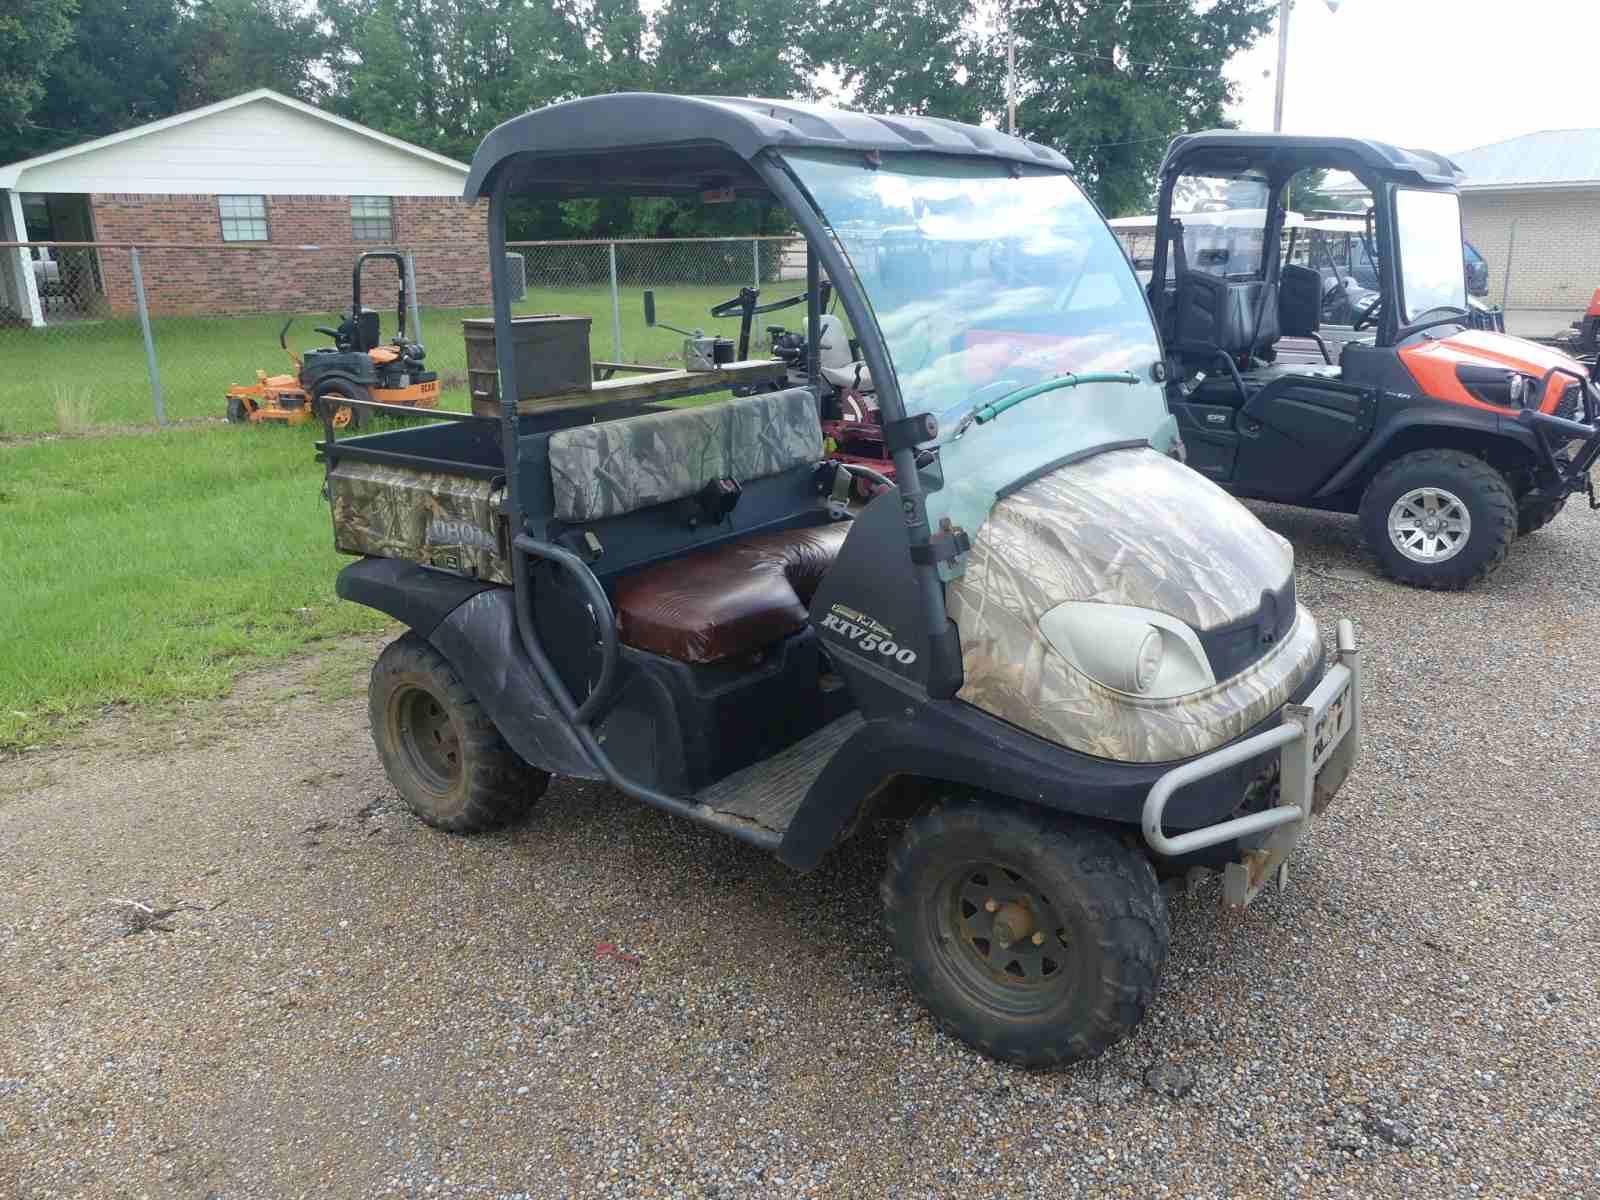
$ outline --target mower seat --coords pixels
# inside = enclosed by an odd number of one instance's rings
[[[612,598],[623,644],[686,663],[708,664],[753,654],[804,627],[810,602],[849,531],[850,522],[841,522],[759,535],[652,566],[625,577],[615,585]]]
[[[839,390],[852,389],[867,393],[875,391],[870,370],[863,361],[858,361],[843,367],[819,366],[820,373],[832,386]]]

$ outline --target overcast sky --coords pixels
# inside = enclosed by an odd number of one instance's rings
[[[1600,126],[1600,93],[1593,64],[1600,49],[1600,0],[1343,0],[1333,15],[1322,0],[1296,0],[1291,20],[1283,129],[1292,133],[1359,136],[1449,154],[1538,130]],[[1271,130],[1278,33],[1275,26],[1256,47],[1231,62],[1226,73],[1243,86],[1243,101],[1232,113],[1246,129]]]

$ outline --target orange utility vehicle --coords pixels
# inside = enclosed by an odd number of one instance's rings
[[[227,392],[227,419],[238,422],[277,421],[294,424],[321,417],[324,407],[331,409],[331,421],[337,429],[361,426],[367,410],[341,403],[345,400],[368,401],[412,407],[431,408],[439,401],[438,374],[424,369],[425,348],[406,338],[407,295],[404,260],[397,251],[377,251],[360,254],[353,269],[351,313],[341,316],[338,328],[316,327],[316,331],[332,338],[335,346],[310,350],[302,357],[286,347],[286,335],[290,322],[280,331],[280,342],[296,367],[296,373],[270,376],[258,370],[256,385],[236,385]],[[374,258],[394,261],[398,275],[397,334],[386,344],[382,343],[379,313],[361,305],[361,278],[363,265]]]
[[[1600,391],[1593,369],[1556,350],[1485,328],[1470,308],[1461,247],[1460,170],[1447,157],[1361,140],[1218,131],[1179,137],[1163,162],[1151,297],[1165,343],[1168,402],[1179,426],[1189,464],[1235,495],[1358,514],[1363,534],[1386,573],[1407,584],[1449,590],[1469,586],[1500,565],[1514,539],[1548,524],[1575,492],[1595,500],[1588,473],[1600,454]],[[1353,318],[1357,339],[1343,343],[1336,358],[1319,333],[1325,286],[1316,269],[1283,262],[1281,238],[1290,183],[1300,172],[1342,170],[1355,175],[1373,196],[1364,238],[1378,283]],[[1323,364],[1277,362],[1281,338],[1315,338]]]

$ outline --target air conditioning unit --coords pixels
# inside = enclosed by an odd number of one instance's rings
[[[507,285],[511,301],[521,300],[525,297],[527,286],[525,256],[519,253],[506,252],[506,269]]]

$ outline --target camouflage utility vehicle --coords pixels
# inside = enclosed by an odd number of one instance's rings
[[[373,736],[392,783],[421,819],[449,831],[482,830],[517,817],[557,775],[610,781],[620,793],[758,846],[804,872],[871,816],[903,820],[882,884],[886,935],[913,988],[945,1028],[987,1053],[1021,1063],[1056,1063],[1095,1055],[1138,1023],[1155,990],[1170,936],[1160,877],[1215,867],[1228,904],[1247,904],[1347,778],[1360,739],[1359,659],[1346,621],[1331,652],[1296,594],[1291,548],[1180,459],[1151,309],[1110,231],[1056,152],[985,129],[932,119],[872,116],[780,101],[619,94],[558,104],[500,125],[476,153],[465,196],[488,200],[502,412],[323,443],[338,548],[363,557],[340,572],[338,592],[410,626],[377,661],[369,690]],[[819,344],[818,281],[827,274],[874,380],[897,479],[863,508],[841,503],[852,482],[824,457],[816,388],[786,386],[691,407],[521,402],[503,238],[511,201],[625,193],[780,202],[809,247],[808,341]]]

